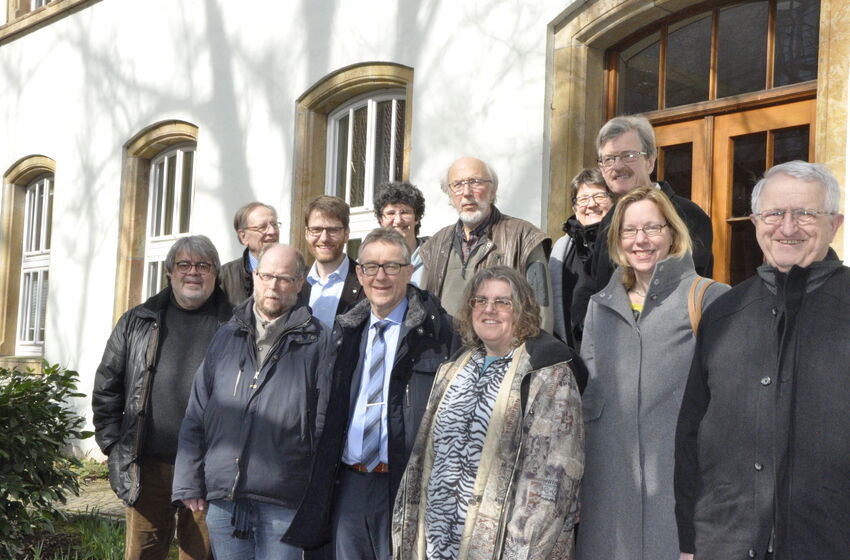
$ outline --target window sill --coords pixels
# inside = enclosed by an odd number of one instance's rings
[[[37,373],[41,373],[43,370],[43,357],[25,356],[2,356],[0,359],[0,368],[13,369],[17,369],[21,371],[25,371],[30,370]]]
[[[29,12],[10,21],[0,27],[0,45],[8,43],[42,27],[59,18],[95,3],[101,0],[54,0],[53,2]]]

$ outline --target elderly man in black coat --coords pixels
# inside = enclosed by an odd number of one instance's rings
[[[753,189],[751,216],[765,261],[755,275],[718,298],[702,317],[693,362],[680,413],[676,437],[676,512],[682,558],[709,560],[748,558],[781,560],[850,558],[850,429],[850,315],[850,271],[828,246],[844,220],[839,211],[840,189],[826,166],[796,161],[772,167]]]

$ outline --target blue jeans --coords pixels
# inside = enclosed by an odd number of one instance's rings
[[[232,513],[235,503],[224,500],[216,500],[209,503],[206,519],[214,556],[218,560],[301,560],[302,550],[284,543],[280,539],[288,528],[295,514],[295,510],[261,502],[249,500],[249,531],[250,535],[248,539],[240,539],[233,536],[234,527],[231,523]]]

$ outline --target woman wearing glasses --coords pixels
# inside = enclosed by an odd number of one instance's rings
[[[467,285],[459,314],[460,330],[466,349],[454,361],[443,364],[436,376],[429,402],[396,501],[393,523],[394,558],[415,559],[519,558],[572,558],[577,488],[583,472],[582,429],[580,399],[572,369],[572,350],[539,328],[540,309],[526,280],[513,269],[499,266],[479,271]]]
[[[555,334],[573,348],[577,348],[581,338],[581,321],[572,321],[572,312],[574,301],[578,305],[586,305],[590,295],[594,292],[590,267],[593,248],[601,221],[613,205],[612,194],[608,188],[601,171],[597,168],[585,168],[572,181],[570,186],[572,206],[574,214],[563,224],[563,230],[566,234],[555,243],[549,262],[550,273],[552,280],[554,307],[554,324]],[[576,317],[583,318],[585,314],[585,309],[576,310]],[[583,296],[573,297],[583,291],[591,291]]]
[[[691,241],[688,230],[663,191],[650,187],[640,187],[621,197],[614,211],[608,235],[608,252],[619,267],[605,288],[591,298],[587,313],[581,354],[591,374],[582,400],[586,437],[586,470],[581,493],[581,521],[578,536],[578,559],[583,560],[609,559],[674,560],[680,557],[674,512],[673,476],[675,427],[696,341],[689,317],[688,300],[696,275],[691,254]],[[730,287],[713,282],[703,294],[703,308]]]

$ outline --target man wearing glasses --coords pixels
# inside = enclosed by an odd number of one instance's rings
[[[289,246],[275,244],[265,249],[254,272],[254,296],[235,308],[232,319],[217,331],[195,378],[179,437],[172,498],[194,512],[205,512],[214,556],[218,559],[300,560],[303,551],[280,541],[303,498],[325,416],[334,350],[329,333],[298,297],[307,269],[301,253]]]
[[[196,560],[211,558],[204,511],[194,512],[171,505],[171,491],[179,429],[186,409],[193,377],[218,327],[229,319],[232,308],[222,290],[216,287],[220,264],[217,250],[206,236],[181,237],[169,250],[165,261],[169,286],[123,315],[113,330],[96,373],[92,402],[96,440],[102,452],[108,456],[111,487],[126,505],[126,558],[136,560],[166,559],[175,529],[182,557]]]
[[[340,341],[327,416],[305,500],[284,540],[304,548],[313,548],[330,539],[332,552],[336,560],[359,559],[391,560],[390,519],[394,500],[423,415],[436,370],[459,346],[448,315],[433,295],[410,284],[412,270],[409,247],[404,237],[394,229],[380,228],[368,233],[360,246],[356,272],[367,298],[337,318],[333,339]]]
[[[253,272],[256,268],[259,255],[263,248],[279,242],[280,224],[276,211],[272,206],[254,201],[243,206],[235,213],[233,224],[239,240],[245,249],[241,257],[224,264],[221,271],[220,283],[233,307],[237,306],[251,296],[253,292]]]
[[[330,329],[333,325],[335,317],[349,309],[352,305],[364,297],[362,289],[355,271],[356,262],[345,254],[345,249],[349,236],[349,205],[339,197],[323,195],[311,201],[305,214],[305,238],[309,251],[315,260],[306,278],[301,296],[310,306],[314,316]]]
[[[840,187],[827,166],[794,160],[771,168],[752,190],[752,222],[765,261],[751,277],[715,300],[702,317],[693,361],[678,420],[675,477],[676,512],[682,558],[706,560],[749,558],[777,560],[850,557],[850,447],[850,289],[850,272],[829,246],[844,218],[839,212]]]
[[[442,186],[458,213],[458,221],[440,230],[422,246],[421,253],[425,268],[422,287],[438,296],[446,310],[455,316],[463,303],[463,293],[467,280],[479,270],[496,265],[512,267],[525,275],[541,308],[541,327],[552,333],[554,323],[552,291],[548,267],[551,240],[535,226],[524,220],[502,214],[495,205],[499,177],[490,166],[477,158],[465,157],[454,162],[448,169]]]
[[[615,196],[625,194],[638,187],[655,185],[669,197],[674,207],[687,226],[692,239],[694,264],[697,274],[711,278],[713,267],[712,241],[713,237],[711,220],[702,208],[687,198],[677,195],[671,186],[665,182],[654,183],[649,177],[655,166],[657,154],[654,131],[648,120],[641,116],[624,116],[611,119],[601,128],[597,136],[598,163],[608,186]],[[593,271],[596,289],[600,290],[606,286],[613,272],[613,267],[607,248],[607,230],[614,212],[610,213],[602,220],[593,255]]]

